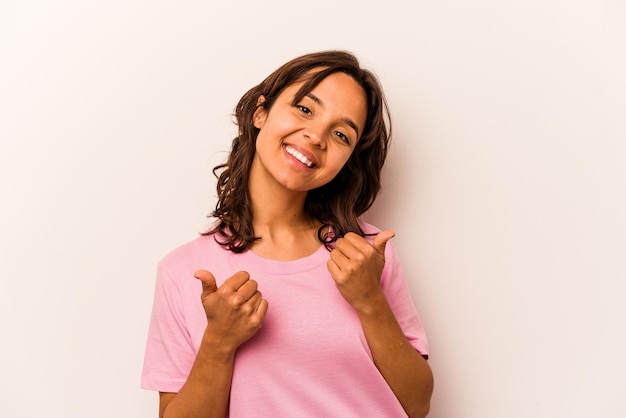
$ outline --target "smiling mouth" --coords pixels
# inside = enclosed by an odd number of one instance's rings
[[[294,148],[288,145],[285,145],[285,149],[287,153],[295,158],[303,164],[310,168],[312,168],[314,165],[313,161],[312,161],[307,158],[301,153]]]

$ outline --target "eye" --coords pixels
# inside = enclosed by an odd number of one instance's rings
[[[304,113],[308,115],[312,114],[312,111],[308,108],[306,106],[300,105],[296,105],[297,108]]]
[[[343,133],[339,131],[335,131],[334,134],[338,137],[345,143],[348,145],[350,145],[350,141],[348,137]]]

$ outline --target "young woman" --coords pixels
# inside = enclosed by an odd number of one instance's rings
[[[389,240],[395,235],[392,231],[380,231],[357,218],[371,206],[380,188],[380,176],[389,143],[389,121],[383,93],[375,76],[360,66],[355,56],[340,50],[303,55],[285,64],[242,97],[235,111],[239,130],[226,163],[216,167],[218,198],[213,227],[195,240],[171,252],[159,263],[155,298],[142,379],[143,388],[160,391],[160,417],[423,417],[428,413],[433,381],[427,359],[428,347],[421,322],[413,304],[398,258]]]

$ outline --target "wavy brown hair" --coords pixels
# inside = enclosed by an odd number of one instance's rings
[[[349,231],[364,235],[357,218],[371,207],[381,188],[381,171],[386,158],[391,136],[391,121],[383,91],[377,78],[370,70],[362,68],[354,55],[345,51],[324,51],[301,56],[284,64],[258,85],[249,90],[239,101],[234,112],[239,134],[234,138],[227,161],[215,167],[213,172],[217,178],[218,201],[211,216],[219,219],[205,235],[217,233],[223,237],[217,241],[237,253],[246,251],[256,238],[252,225],[252,210],[249,192],[249,174],[256,148],[256,138],[260,130],[253,125],[253,115],[259,105],[269,112],[275,100],[286,87],[298,82],[304,82],[292,102],[296,104],[325,78],[331,74],[340,72],[351,76],[363,89],[367,98],[367,117],[363,133],[349,159],[334,179],[325,185],[309,191],[305,200],[305,212],[309,219],[316,219],[324,225],[318,230],[318,237],[327,247]],[[258,104],[259,96],[265,96],[265,102]],[[325,233],[330,226],[332,234]]]

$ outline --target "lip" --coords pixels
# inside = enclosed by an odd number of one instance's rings
[[[319,162],[315,154],[311,152],[307,149],[298,145],[289,143],[284,143],[283,148],[288,156],[292,158],[296,158],[287,153],[286,148],[288,146],[296,150],[306,157],[308,160],[312,161],[313,165],[314,166],[306,168],[315,168],[319,166]],[[303,163],[302,166],[306,167]],[[302,162],[298,161],[300,164]]]

